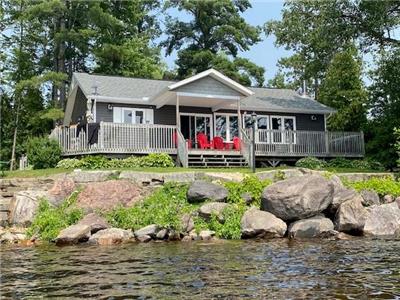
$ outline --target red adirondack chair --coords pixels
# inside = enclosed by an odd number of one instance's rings
[[[234,149],[240,151],[241,147],[241,139],[238,137],[234,137],[233,139],[233,143]]]
[[[224,150],[225,149],[224,142],[222,138],[222,137],[217,136],[213,138],[213,141],[214,149],[220,150]]]
[[[200,148],[201,149],[211,149],[213,145],[208,140],[207,136],[203,133],[198,133],[197,136],[197,141]]]

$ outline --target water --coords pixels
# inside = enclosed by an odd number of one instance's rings
[[[400,241],[359,239],[348,241],[312,241],[304,242],[281,239],[270,241],[224,241],[214,242],[129,244],[109,247],[81,246],[59,248],[52,245],[33,247],[1,247],[1,283],[0,290],[2,299],[35,299],[39,298],[74,299],[82,298],[105,299],[209,299],[222,298],[315,299],[319,298],[358,299],[376,298],[385,299],[400,299]]]

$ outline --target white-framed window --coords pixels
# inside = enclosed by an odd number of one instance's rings
[[[270,134],[268,130],[270,129],[270,123],[269,118],[271,118],[267,115],[257,115],[257,119],[256,128],[258,130],[258,134],[256,136],[256,142],[259,143],[269,143],[269,138]],[[247,128],[252,128],[252,116],[247,114],[243,114],[243,120],[244,128],[249,129]]]
[[[212,129],[213,125],[212,114],[185,113],[180,113],[180,124],[181,128],[180,129],[185,139],[192,141],[192,145],[197,145],[197,136],[200,132],[206,135],[208,140],[211,141],[213,137]]]
[[[214,132],[215,132],[214,136],[218,136],[222,137],[225,142],[229,142],[233,140],[234,137],[238,137],[239,135],[239,131],[238,116],[237,114],[229,113],[217,113],[215,114],[214,115],[214,120],[215,128]]]
[[[296,137],[294,131],[296,131],[296,116],[270,116],[270,127],[272,131],[273,129],[272,136],[272,143],[296,143]]]
[[[113,121],[114,123],[137,124],[153,124],[153,110],[151,109],[136,108],[124,107],[113,107]]]

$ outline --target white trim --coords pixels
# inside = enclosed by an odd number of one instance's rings
[[[209,69],[207,70],[202,72],[198,74],[168,86],[169,90],[171,91],[205,77],[210,76],[219,81],[225,84],[244,95],[245,96],[249,96],[254,94],[254,92],[226,76],[219,72],[213,69]]]
[[[96,123],[97,107],[97,98],[94,98],[95,102],[94,100],[93,111],[93,118],[95,123]]]
[[[113,115],[113,123],[117,123],[132,124],[137,124],[136,121],[136,116],[132,115],[132,123],[125,123],[124,120],[124,111],[130,111],[135,114],[136,114],[136,111],[140,111],[143,112],[143,123],[139,123],[142,124],[146,124],[146,109],[144,108],[123,107],[121,107],[115,106],[114,108],[113,106],[113,110],[116,109],[120,109],[120,121],[122,122],[116,122]]]
[[[191,97],[206,98],[215,99],[234,100],[240,100],[240,97],[238,96],[222,95],[204,94],[198,93],[182,92],[178,92],[176,93],[178,96]]]
[[[149,99],[148,97],[138,98],[120,97],[102,96],[96,95],[96,100],[99,102],[119,103],[131,104],[138,104],[149,103]],[[140,103],[135,103],[135,102],[139,102]]]
[[[241,110],[244,111],[253,111],[267,113],[271,112],[272,113],[289,113],[308,114],[322,114],[327,115],[337,112],[335,111],[330,111],[332,112],[327,111],[311,110],[291,109],[290,108],[286,109],[276,109],[265,107],[243,107],[242,105]],[[244,103],[243,101],[242,104]]]

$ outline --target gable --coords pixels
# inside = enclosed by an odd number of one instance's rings
[[[221,82],[215,79],[210,76],[207,76],[194,81],[177,88],[175,91],[178,92],[192,93],[208,95],[213,94],[211,95],[239,96],[237,97],[243,96],[239,92],[235,90]]]

